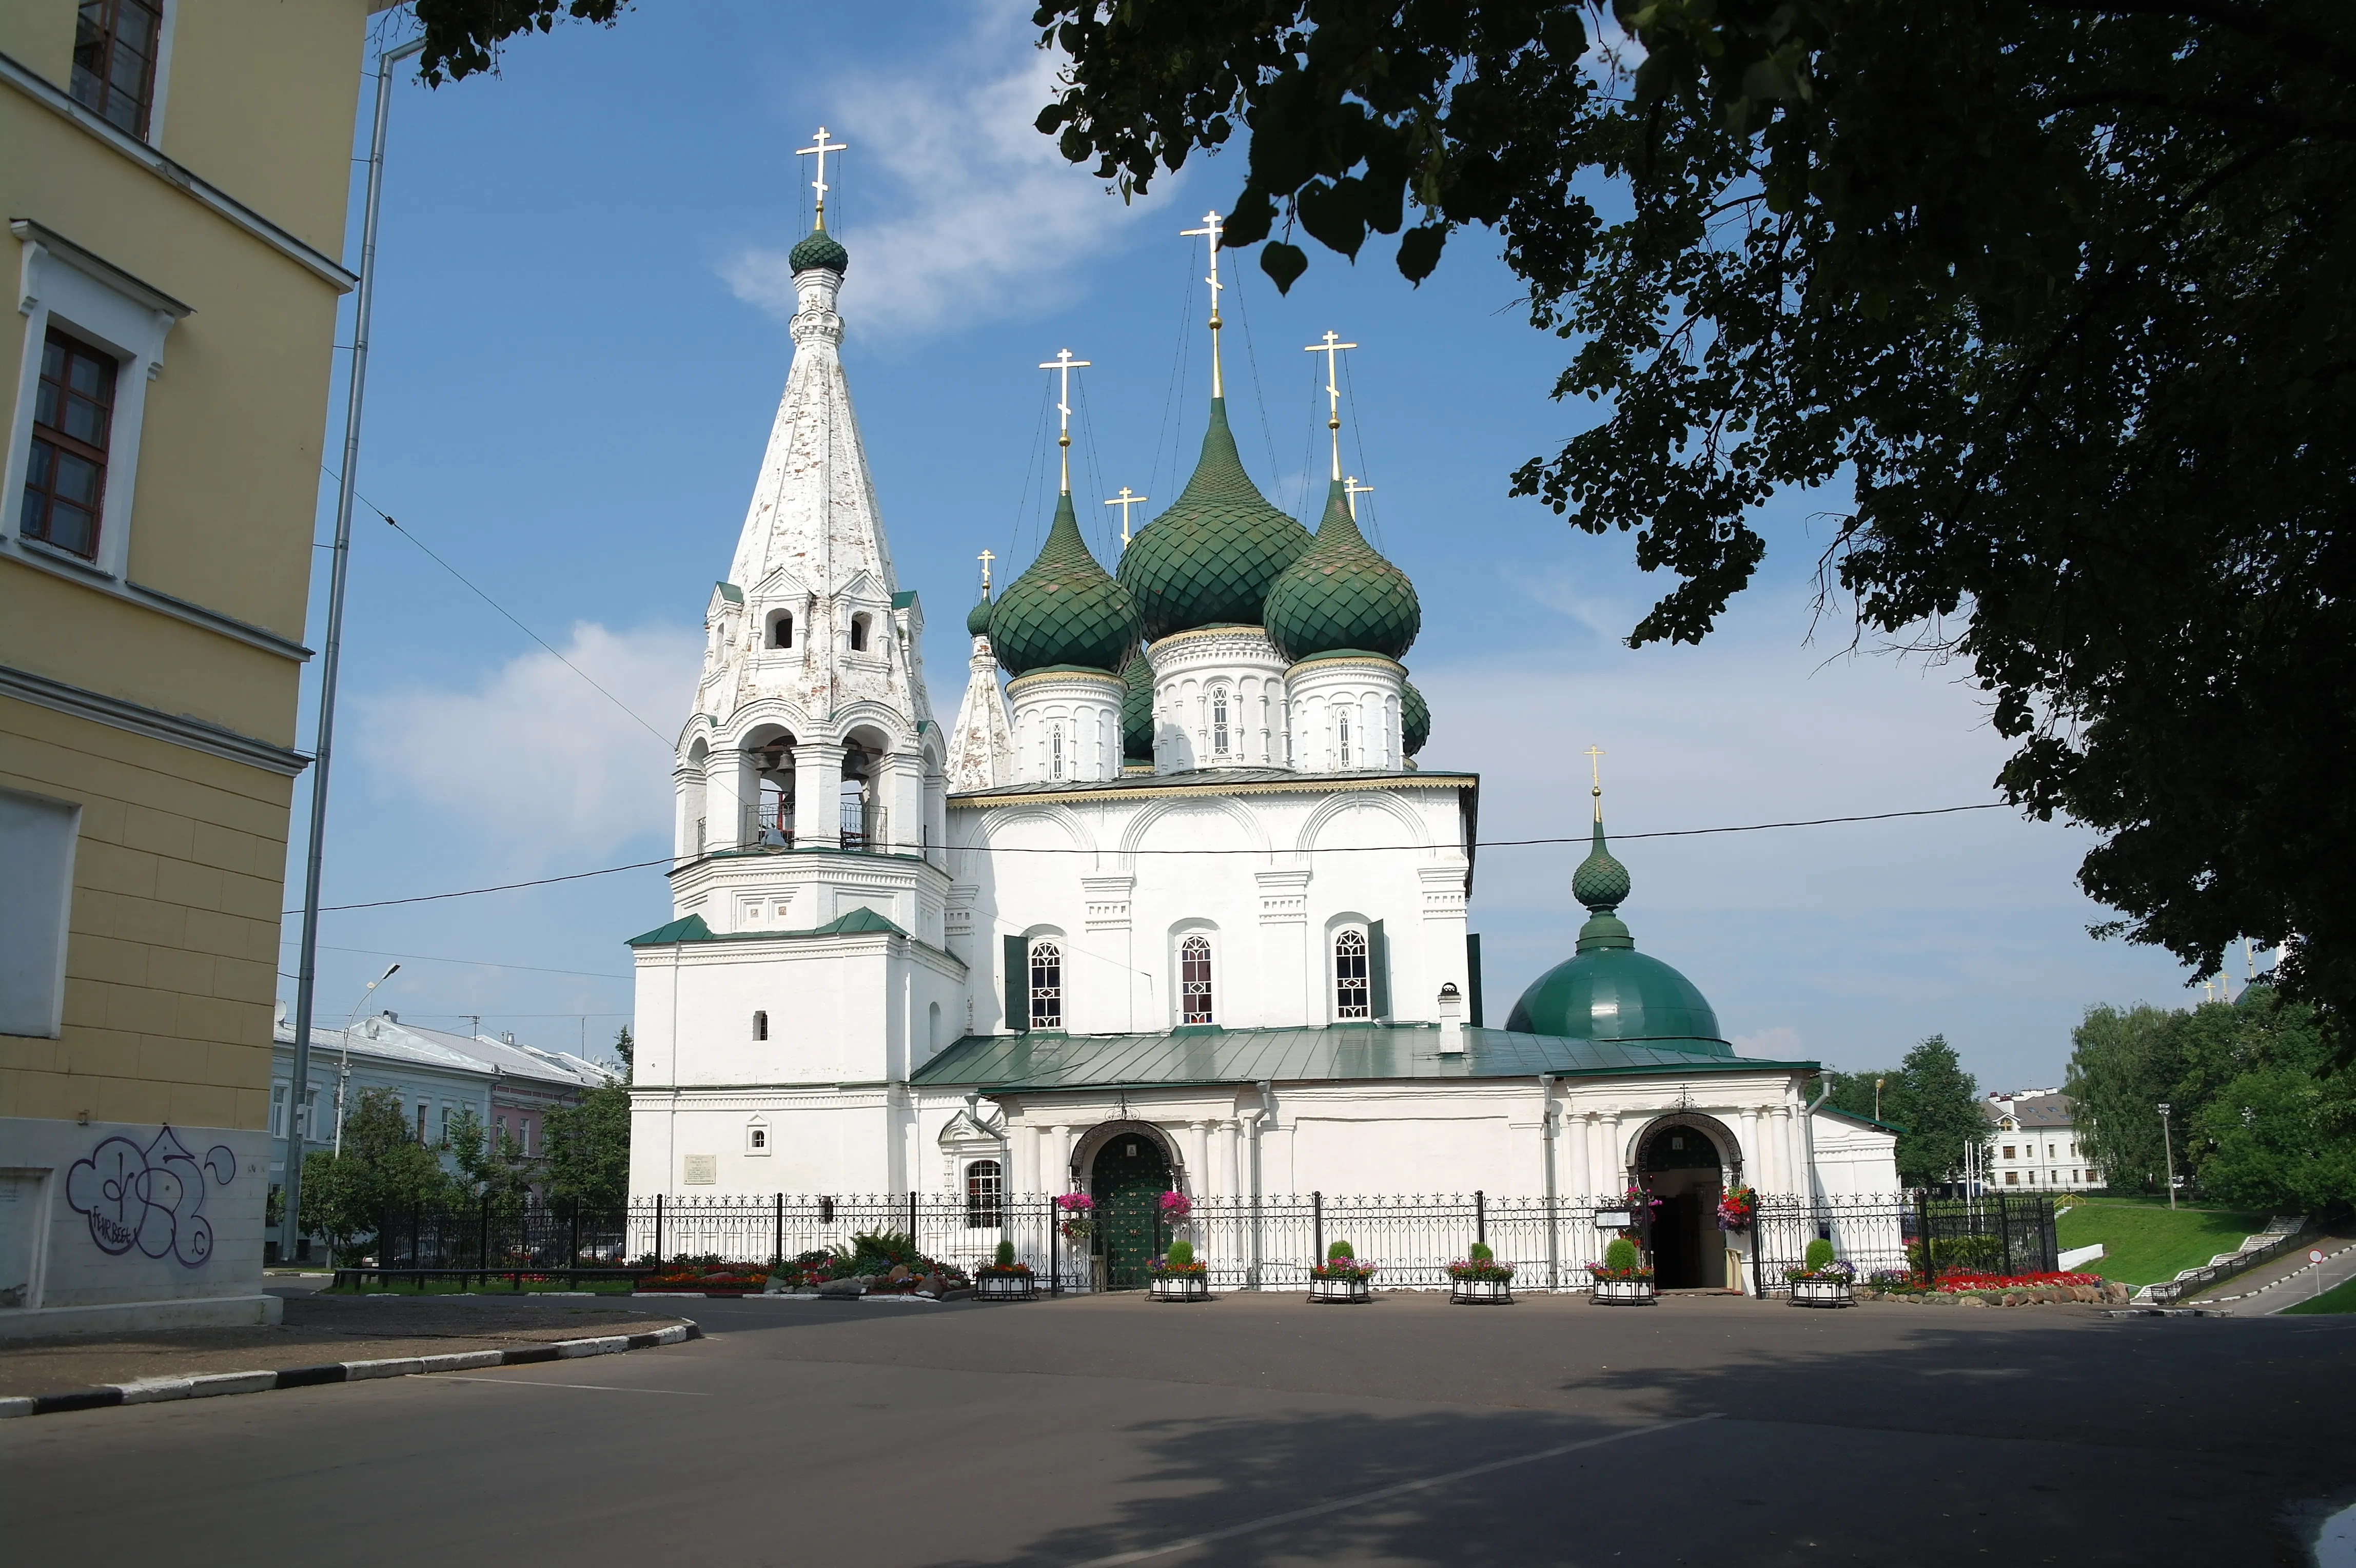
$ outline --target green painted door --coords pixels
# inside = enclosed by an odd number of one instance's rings
[[[1158,1141],[1144,1133],[1124,1133],[1114,1136],[1097,1155],[1092,1171],[1091,1196],[1097,1204],[1098,1231],[1106,1261],[1108,1288],[1116,1290],[1142,1289],[1149,1282],[1148,1263],[1155,1252],[1156,1220],[1161,1195],[1171,1188],[1171,1171]]]

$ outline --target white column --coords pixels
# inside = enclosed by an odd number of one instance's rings
[[[1208,1138],[1211,1122],[1198,1120],[1187,1123],[1190,1137],[1187,1156],[1189,1166],[1187,1186],[1191,1187],[1194,1196],[1209,1197],[1212,1193],[1209,1166]]]
[[[1219,1122],[1218,1187],[1216,1196],[1231,1199],[1242,1195],[1241,1165],[1241,1122],[1234,1117]]]
[[[1780,1111],[1793,1192],[1803,1197],[1813,1197],[1813,1174],[1808,1167],[1805,1133],[1799,1107],[1787,1102]]]
[[[1568,1155],[1559,1167],[1565,1188],[1558,1196],[1568,1198],[1580,1198],[1591,1196],[1592,1181],[1589,1117],[1586,1113],[1569,1113],[1566,1118],[1569,1133]]]
[[[1765,1191],[1765,1164],[1760,1140],[1757,1111],[1748,1106],[1739,1109],[1740,1136],[1744,1170],[1742,1178],[1756,1190]]]
[[[741,750],[732,747],[712,749],[706,757],[705,791],[706,844],[712,848],[734,848],[744,843],[746,807],[753,804],[755,789],[750,758]]]
[[[1780,1104],[1767,1107],[1762,1139],[1771,1165],[1772,1190],[1781,1195],[1794,1192],[1789,1158],[1787,1133],[1788,1108]]]
[[[1628,1180],[1627,1163],[1624,1148],[1630,1112],[1619,1112],[1612,1114],[1607,1120],[1605,1130],[1609,1139],[1604,1154],[1602,1172],[1606,1184],[1599,1196],[1615,1196],[1623,1191]]]
[[[1042,1186],[1040,1168],[1040,1128],[1025,1122],[1014,1129],[1014,1155],[1015,1168],[1012,1192],[1022,1194],[1033,1194],[1050,1190]]]
[[[921,853],[926,814],[926,802],[921,754],[890,754],[876,768],[880,776],[873,783],[876,800],[887,813],[884,827],[886,843],[882,846],[892,853],[914,855]]]
[[[794,748],[796,847],[839,847],[841,837],[841,788],[844,746],[821,741],[802,740]]]
[[[1068,1189],[1071,1180],[1069,1172],[1073,1128],[1060,1124],[1050,1127],[1046,1151],[1050,1160],[1049,1167],[1043,1172],[1043,1190],[1050,1195],[1058,1195]]]

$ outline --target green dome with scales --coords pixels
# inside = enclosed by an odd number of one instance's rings
[[[1148,639],[1219,625],[1261,626],[1269,591],[1285,570],[1312,547],[1309,531],[1267,500],[1248,478],[1237,450],[1223,398],[1214,398],[1198,464],[1178,500],[1133,537],[1119,564],[1118,578],[1132,597]]]

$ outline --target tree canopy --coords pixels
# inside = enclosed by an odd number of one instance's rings
[[[2123,917],[2113,928],[2208,973],[2234,938],[2299,939],[2284,980],[2344,1015],[2356,1002],[2356,884],[2337,871],[2356,832],[2356,554],[2347,531],[2356,484],[2356,8],[2335,0],[1616,0],[1612,6],[1499,0],[1045,0],[1034,17],[1070,65],[1038,127],[1126,193],[1248,134],[1227,233],[1283,288],[1308,265],[1300,238],[1351,258],[1385,234],[1407,279],[1429,277],[1456,230],[1486,225],[1527,291],[1531,322],[1572,342],[1554,396],[1597,403],[1600,418],[1511,478],[1585,531],[1633,532],[1637,564],[1673,579],[1629,641],[1699,640],[1764,556],[1755,510],[1780,489],[1847,486],[1851,499],[1818,565],[1823,607],[1853,617],[1857,635],[1967,661],[2013,751],[1997,784],[2033,816],[2064,813],[2099,831],[2080,881]]]
[[[415,13],[423,27],[426,46],[420,58],[420,75],[431,86],[496,68],[498,46],[519,34],[551,32],[560,18],[612,26],[628,0],[415,0]]]
[[[1963,1069],[1956,1053],[1942,1035],[1933,1035],[1912,1048],[1896,1068],[1826,1075],[1827,1105],[1868,1119],[1877,1117],[1877,1081],[1879,1085],[1878,1119],[1900,1128],[1894,1155],[1901,1182],[1910,1188],[1934,1187],[1958,1177],[1965,1166],[1965,1149],[1987,1144],[1988,1124],[1979,1107],[1976,1079]]]

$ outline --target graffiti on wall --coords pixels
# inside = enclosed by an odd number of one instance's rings
[[[228,1145],[214,1145],[201,1160],[190,1153],[167,1123],[145,1147],[121,1134],[108,1135],[70,1170],[67,1186],[68,1204],[86,1217],[93,1244],[110,1255],[123,1255],[134,1247],[153,1260],[171,1257],[188,1268],[207,1263],[214,1249],[212,1225],[203,1213],[209,1174],[214,1186],[225,1186],[235,1177],[238,1161]]]

